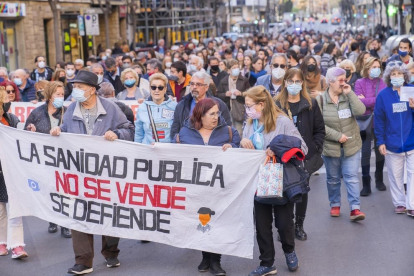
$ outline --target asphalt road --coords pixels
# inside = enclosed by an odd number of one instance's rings
[[[380,192],[374,189],[372,195],[361,199],[362,210],[368,215],[365,221],[354,223],[349,221],[349,209],[346,199],[346,190],[342,186],[342,209],[340,218],[332,218],[328,215],[330,209],[327,194],[324,169],[320,175],[311,177],[311,191],[309,195],[309,205],[305,228],[308,234],[308,241],[296,241],[296,249],[300,266],[294,275],[299,276],[398,276],[414,276],[413,248],[414,220],[407,215],[395,215],[389,189],[385,192]],[[95,236],[95,258],[93,275],[111,276],[126,275],[164,276],[211,275],[210,273],[198,273],[197,267],[201,259],[201,253],[194,250],[176,248],[156,243],[143,244],[135,240],[122,239],[120,243],[120,267],[111,269],[107,268],[100,253],[100,236]],[[58,234],[47,234],[48,223],[36,218],[29,217],[24,219],[26,249],[29,257],[23,260],[12,260],[11,255],[0,257],[0,276],[18,276],[23,275],[38,276],[67,275],[66,270],[74,264],[74,258],[71,239],[64,239]],[[257,244],[254,249],[254,256],[253,260],[227,256],[222,256],[222,265],[229,275],[239,276],[246,275],[259,264]],[[293,275],[287,268],[280,243],[275,243],[277,275]]]

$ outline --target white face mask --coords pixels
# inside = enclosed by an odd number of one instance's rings
[[[72,77],[73,76],[75,71],[71,69],[69,70],[67,70],[66,73],[68,77]]]
[[[285,71],[285,70],[279,67],[277,68],[273,68],[272,71],[272,75],[274,78],[279,80],[283,78],[286,72]]]
[[[102,83],[103,79],[103,75],[98,75],[98,84]]]
[[[172,64],[172,62],[166,62],[166,64],[165,64],[167,68],[170,68]]]
[[[38,67],[42,69],[45,68],[46,65],[44,61],[40,61],[38,64]]]
[[[181,61],[179,60],[181,59],[177,58],[172,59],[175,61],[173,62]]]

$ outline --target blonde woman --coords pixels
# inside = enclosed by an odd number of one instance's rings
[[[351,60],[345,59],[338,66],[346,71],[346,76],[345,74],[346,79],[346,83],[351,86],[351,89],[354,90],[355,82],[362,77],[359,75],[361,74],[357,73],[361,71],[356,71],[355,65],[354,64]]]
[[[325,126],[322,114],[315,99],[311,99],[306,89],[307,83],[304,75],[300,69],[293,68],[288,70],[285,76],[281,87],[281,91],[275,98],[277,106],[279,107],[287,114],[299,131],[308,148],[308,152],[305,158],[305,167],[310,175],[315,172],[323,165],[323,161],[321,157],[325,134]],[[307,239],[307,235],[303,228],[303,224],[305,219],[308,199],[308,194],[303,194],[301,203],[296,203],[295,218],[295,234],[296,238],[303,241]]]
[[[266,90],[264,86],[255,86],[244,93],[246,113],[249,117],[243,131],[243,138],[240,143],[242,148],[249,149],[266,151],[267,156],[274,156],[274,152],[267,147],[274,138],[281,134],[295,137],[301,140],[301,150],[306,154],[308,149],[299,132],[291,120],[275,104],[271,96],[270,92]],[[286,260],[289,270],[294,271],[298,268],[298,260],[295,251],[293,219],[292,217],[294,206],[284,194],[283,199],[274,204],[265,204],[255,200],[254,203],[256,229],[261,261],[260,266],[249,274],[250,276],[259,275],[276,274],[276,268],[274,264],[275,253],[272,230],[273,218],[277,226]]]
[[[12,259],[18,259],[25,258],[28,256],[24,249],[25,244],[24,243],[23,222],[21,217],[10,219],[8,216],[8,209],[7,211],[8,196],[4,178],[0,163],[0,256],[8,255],[8,251],[12,249]],[[16,128],[20,121],[16,116],[8,112],[11,105],[4,86],[0,86],[0,124]]]
[[[136,85],[138,85],[139,78],[135,70],[131,69],[132,68],[128,68],[121,72],[121,81],[124,85],[125,86],[125,90],[121,91],[117,96],[118,101],[119,100],[136,100],[139,102],[137,103],[142,103],[149,96],[149,92],[145,90],[140,88]]]

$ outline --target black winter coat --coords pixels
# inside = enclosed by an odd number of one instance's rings
[[[0,163],[0,202],[8,202],[8,196],[4,178],[2,168]],[[20,122],[18,118],[14,114],[6,113],[4,116],[10,127],[16,128],[18,123]]]
[[[229,91],[229,77],[227,76],[228,77],[222,79],[218,87],[217,92],[217,97],[224,101],[226,104],[229,110],[230,110],[230,97],[226,97],[226,92]],[[240,75],[237,80],[236,83],[236,89],[240,91],[241,92],[243,92],[247,91],[250,87],[249,80],[244,77]],[[242,96],[237,96],[236,98],[237,102],[242,103],[240,104],[245,104],[245,98]]]
[[[114,87],[115,91],[115,95],[119,95],[117,94],[121,92],[126,89],[125,88],[120,78],[121,77],[117,75],[114,80],[107,70],[104,75],[104,78],[108,80]]]
[[[174,114],[174,120],[171,129],[171,139],[174,139],[175,135],[180,132],[181,129],[184,125],[185,120],[190,116],[191,103],[193,99],[191,93],[185,96],[177,105]],[[205,97],[216,100],[219,104],[219,109],[222,113],[221,115],[224,119],[227,125],[230,126],[232,125],[232,122],[229,110],[224,102],[218,98],[212,97],[208,90]]]
[[[320,155],[322,151],[323,147],[324,139],[326,134],[324,120],[317,102],[315,99],[311,99],[312,105],[312,109],[309,109],[309,102],[305,98],[301,97],[300,99],[299,110],[297,121],[297,127],[302,137],[308,147],[308,152],[305,160],[308,160],[313,157],[316,153]],[[289,111],[281,107],[280,102],[277,101],[276,103],[287,115]]]
[[[51,124],[48,112],[48,102],[46,102],[46,103],[36,108],[31,112],[26,121],[24,129],[27,130],[28,125],[33,124],[36,128],[36,132],[40,133],[49,134],[51,129]],[[59,125],[61,124],[62,114],[62,108],[64,109],[63,112],[67,111],[66,110],[66,107],[58,108],[55,113],[51,115],[55,118],[59,120],[58,126]]]

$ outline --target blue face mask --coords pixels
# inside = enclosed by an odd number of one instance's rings
[[[287,89],[289,94],[294,95],[292,96],[299,94],[302,89],[302,85],[294,84],[290,84],[292,85],[287,85]]]
[[[14,78],[16,79],[13,79],[14,83],[18,86],[21,86],[22,84],[22,79],[18,78]]]
[[[125,80],[124,85],[129,88],[133,87],[135,85],[136,81],[137,80],[131,79],[127,79],[129,80]]]
[[[232,76],[236,77],[237,76],[240,74],[240,69],[238,68],[234,68],[236,69],[232,69],[231,72]]]
[[[381,69],[379,68],[375,68],[371,69],[370,73],[370,77],[373,78],[377,78],[379,77],[381,73]]]
[[[404,77],[396,77],[398,78],[393,78],[391,79],[391,83],[393,86],[394,87],[399,87],[403,86],[405,79],[404,81]]]
[[[60,108],[62,107],[64,102],[64,98],[62,97],[55,97],[53,102],[53,106],[56,108]]]
[[[87,98],[84,96],[85,93],[86,92],[78,88],[73,88],[72,93],[73,94],[71,94],[74,99],[78,102],[85,102],[90,96]]]
[[[403,57],[407,56],[408,52],[406,51],[404,51],[398,50],[399,55]]]

